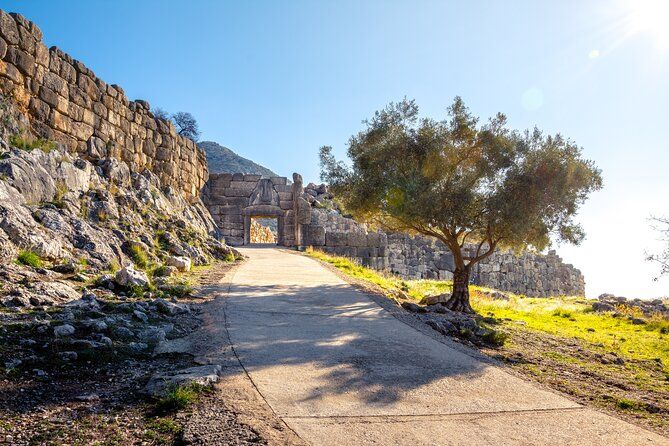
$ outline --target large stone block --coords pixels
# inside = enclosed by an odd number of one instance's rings
[[[17,24],[13,18],[7,13],[1,10],[0,11],[0,34],[4,40],[5,40],[11,45],[18,45],[20,37]]]

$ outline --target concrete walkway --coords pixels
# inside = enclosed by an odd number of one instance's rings
[[[236,354],[262,396],[276,413],[302,438],[313,445],[527,445],[669,445],[667,439],[617,419],[583,407],[560,395],[543,389],[425,335],[398,320],[368,297],[310,258],[275,248],[243,248],[242,252],[250,258],[235,272],[226,305],[228,330]]]

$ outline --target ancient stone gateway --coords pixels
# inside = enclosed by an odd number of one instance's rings
[[[293,183],[289,185],[286,177],[263,178],[259,175],[235,173],[236,174],[223,173],[225,174],[211,174],[202,194],[203,201],[210,211],[227,243],[234,246],[250,244],[250,231],[252,218],[276,218],[278,227],[277,236],[277,244],[281,246],[297,247],[301,245],[301,226],[311,222],[310,204],[302,197],[303,192],[302,179],[299,174],[293,174]]]
[[[286,177],[264,178],[260,175],[236,174],[212,174],[203,190],[202,198],[227,242],[235,246],[249,244],[252,218],[277,218],[277,245],[300,248],[310,246],[328,253],[351,258],[363,265],[393,273],[407,279],[433,279],[450,280],[454,256],[443,243],[428,237],[369,230],[366,226],[321,205],[322,197],[330,195],[325,185],[317,186],[310,183],[304,188],[300,174],[293,174],[293,182],[289,185]],[[531,296],[583,295],[585,283],[582,273],[570,264],[566,264],[553,251],[545,255],[530,252],[519,255],[508,252],[497,252],[475,266],[472,272],[472,283]]]

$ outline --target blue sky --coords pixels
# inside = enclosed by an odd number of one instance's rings
[[[283,175],[301,172],[307,181],[318,181],[317,147],[331,144],[342,157],[349,136],[361,128],[361,121],[390,101],[415,97],[424,115],[439,118],[455,96],[460,94],[473,112],[485,119],[500,110],[508,115],[511,126],[521,130],[536,125],[549,133],[559,132],[576,141],[604,172],[605,188],[591,197],[579,217],[589,236],[580,247],[558,246],[558,253],[585,272],[590,297],[605,291],[635,297],[669,295],[669,279],[652,282],[656,268],[644,261],[644,250],[652,250],[657,236],[649,229],[649,215],[669,215],[669,148],[667,143],[669,92],[669,36],[656,25],[669,23],[668,7],[657,9],[658,0],[639,9],[640,0],[482,1],[319,1],[189,1],[0,1],[0,8],[21,13],[41,26],[47,45],[56,45],[88,65],[103,80],[121,85],[130,99],[144,99],[169,111],[191,111],[199,120],[204,139],[217,141]]]

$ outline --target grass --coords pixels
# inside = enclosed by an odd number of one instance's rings
[[[194,403],[202,393],[208,392],[212,389],[208,386],[196,383],[190,383],[190,384],[174,387],[169,390],[166,395],[156,402],[155,409],[157,413],[165,414],[172,413],[182,410]]]
[[[669,320],[656,315],[650,318],[646,324],[641,325],[633,324],[628,317],[618,316],[614,313],[597,313],[592,311],[591,303],[583,298],[571,297],[541,298],[532,298],[513,296],[507,301],[490,299],[473,296],[472,305],[477,312],[516,323],[521,323],[524,330],[530,331],[534,330],[565,338],[576,339],[599,346],[605,350],[614,352],[624,358],[643,360],[655,360],[659,358],[665,366],[669,366]]]
[[[128,248],[129,256],[138,268],[144,270],[149,267],[149,259],[148,254],[141,246],[136,244],[133,244]]]
[[[21,133],[10,136],[9,141],[11,146],[21,150],[27,151],[31,151],[37,149],[41,150],[47,153],[57,148],[55,142],[51,141],[41,138],[36,138],[25,135],[22,133]]]
[[[17,258],[17,263],[35,268],[39,268],[43,266],[43,262],[39,255],[33,251],[29,250],[21,250]]]
[[[65,206],[64,198],[68,191],[68,187],[64,181],[58,181],[56,184],[55,194],[53,199],[50,203],[59,209],[63,209]]]
[[[648,318],[644,325],[632,324],[630,317],[642,317],[637,309],[625,309],[620,317],[614,313],[597,313],[592,311],[592,304],[583,297],[533,298],[507,293],[509,300],[493,299],[486,295],[493,289],[477,286],[470,286],[471,302],[473,308],[480,314],[527,332],[537,331],[564,338],[580,340],[615,353],[624,358],[640,360],[660,360],[669,374],[669,320],[658,315]],[[419,301],[424,297],[437,294],[448,293],[452,290],[452,283],[446,281],[426,280],[403,280],[395,276],[364,267],[348,258],[333,256],[307,248],[307,255],[328,263],[350,276],[375,284],[381,288],[391,297],[403,296]],[[491,341],[503,342],[502,338]]]

